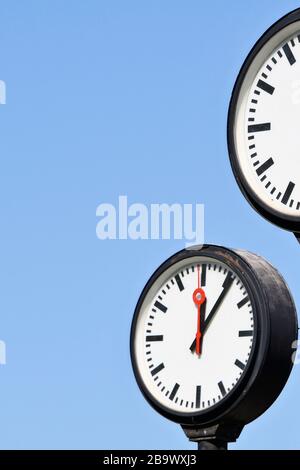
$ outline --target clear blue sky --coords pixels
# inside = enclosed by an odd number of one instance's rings
[[[183,241],[99,241],[96,236],[96,207],[102,202],[116,203],[119,194],[127,194],[130,202],[205,203],[205,241],[248,249],[263,255],[281,271],[289,285],[299,307],[299,246],[291,235],[267,223],[250,208],[240,193],[230,169],[226,144],[226,122],[228,102],[234,81],[245,56],[258,37],[278,18],[298,6],[299,2],[290,0],[216,1],[117,1],[1,0],[0,5],[0,79],[7,83],[7,104],[0,107],[0,212],[1,216],[0,273],[0,338],[7,343],[7,366],[0,366],[0,447],[4,449],[59,448],[154,448],[194,449],[178,426],[155,413],[144,401],[133,378],[128,348],[130,324],[136,301],[144,284],[154,269],[166,258],[183,247]],[[298,396],[300,384],[300,369],[297,365],[282,395],[267,413],[244,430],[236,448],[300,448]]]

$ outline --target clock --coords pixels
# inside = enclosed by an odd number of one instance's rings
[[[265,259],[246,251],[234,250],[212,245],[184,249],[163,263],[153,274],[143,290],[136,307],[132,323],[130,343],[132,364],[135,377],[143,395],[153,408],[165,417],[182,425],[192,431],[195,426],[207,427],[225,423],[244,425],[262,414],[274,401],[282,390],[292,368],[292,343],[297,337],[297,323],[295,306],[289,290],[280,274]]]
[[[300,9],[297,9],[276,22],[271,28],[266,31],[251,50],[240,71],[233,90],[228,113],[228,149],[233,172],[241,190],[252,206],[264,217],[273,223],[287,230],[293,231],[299,240],[300,234],[300,137],[299,126],[300,104]]]

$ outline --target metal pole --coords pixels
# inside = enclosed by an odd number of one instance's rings
[[[198,450],[228,450],[228,443],[225,441],[220,440],[216,439],[215,439],[208,441],[204,440],[202,441],[198,441]]]

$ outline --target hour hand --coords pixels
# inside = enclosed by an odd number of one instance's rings
[[[201,310],[200,323],[200,329],[202,333],[200,337],[200,351],[202,351],[203,332],[204,324],[205,320],[206,310],[207,299],[204,300]],[[191,352],[195,352],[196,348],[196,338],[195,338],[190,348]]]

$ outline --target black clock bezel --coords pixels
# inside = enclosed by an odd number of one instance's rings
[[[244,260],[232,251],[222,247],[211,245],[205,245],[198,249],[186,249],[179,252],[172,256],[159,267],[150,278],[146,284],[141,294],[136,306],[131,327],[130,342],[130,348],[131,358],[134,374],[139,387],[142,393],[148,402],[154,409],[165,417],[171,420],[184,425],[191,425],[200,424],[206,425],[226,420],[226,416],[239,405],[241,401],[247,405],[247,394],[253,384],[260,373],[262,364],[264,363],[266,352],[270,337],[270,328],[265,295],[256,276]],[[162,274],[166,270],[183,259],[191,258],[196,256],[201,257],[208,257],[224,263],[236,274],[240,277],[250,297],[252,305],[255,325],[252,350],[244,373],[235,387],[219,402],[207,410],[203,410],[192,413],[177,412],[166,407],[157,401],[149,391],[145,385],[138,369],[135,353],[134,343],[135,331],[140,309],[149,290],[153,284]]]
[[[241,88],[250,66],[258,53],[273,36],[286,27],[293,23],[300,21],[300,7],[283,17],[273,24],[260,38],[255,44],[246,58],[241,68],[233,88],[229,106],[227,124],[227,141],[230,161],[233,173],[241,191],[252,207],[266,219],[272,223],[284,229],[299,235],[300,231],[300,216],[295,216],[281,213],[280,211],[270,207],[259,197],[249,184],[240,167],[235,146],[234,133],[234,127],[237,108],[237,104]]]

